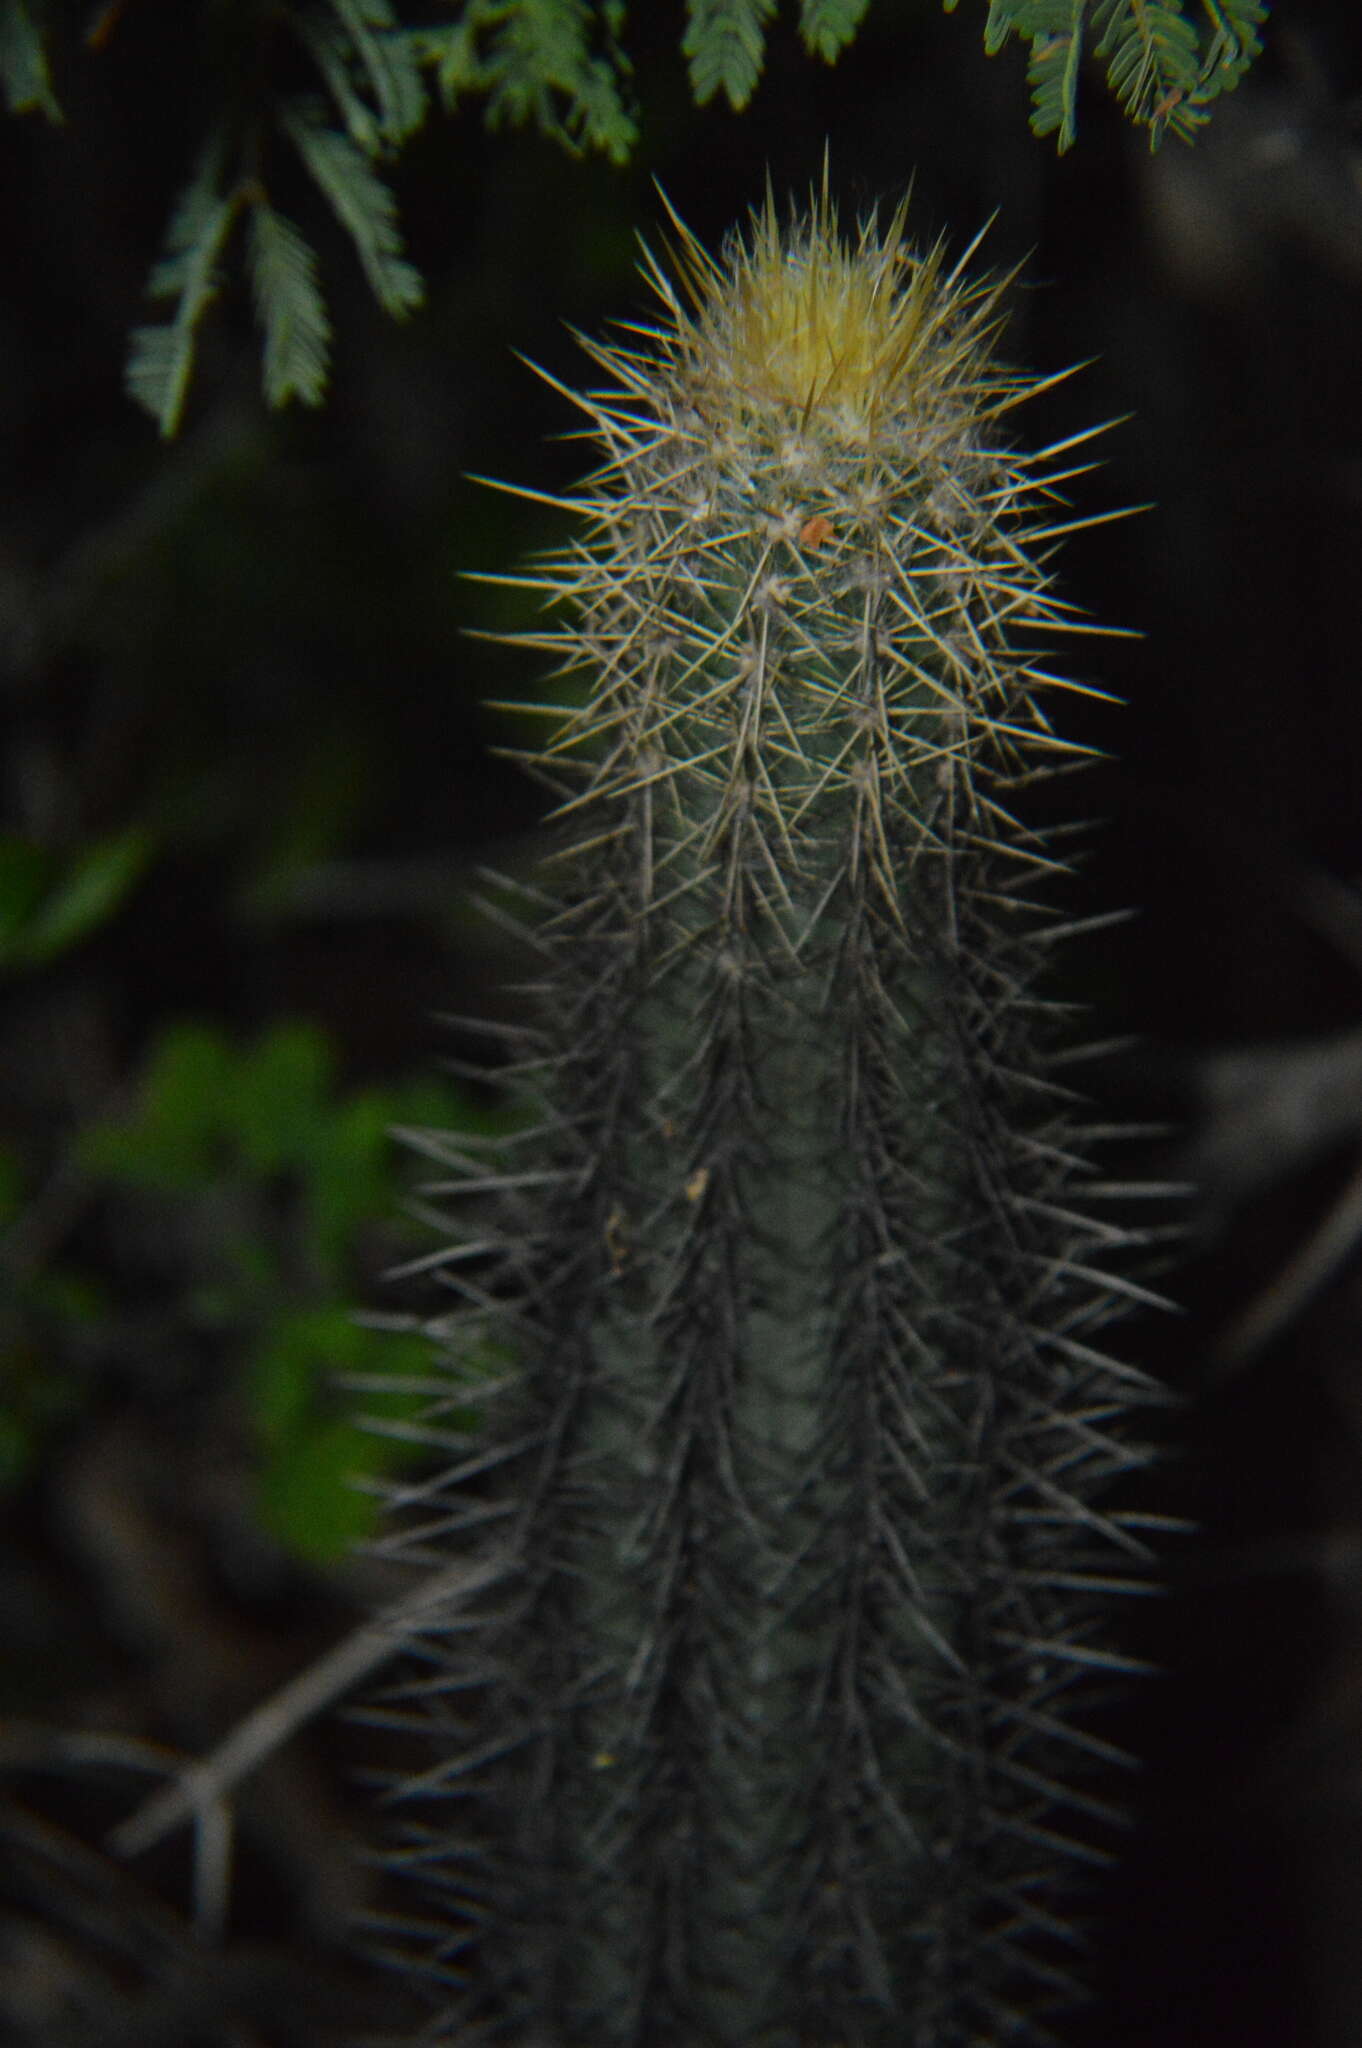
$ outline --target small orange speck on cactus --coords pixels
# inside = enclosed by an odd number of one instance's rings
[[[810,551],[816,551],[835,533],[832,523],[825,515],[819,514],[808,518],[800,528],[798,536],[799,544]]]

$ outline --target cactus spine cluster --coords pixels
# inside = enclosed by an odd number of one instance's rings
[[[663,314],[590,351],[608,385],[577,399],[606,458],[575,500],[580,536],[526,580],[549,601],[545,646],[587,689],[534,759],[560,790],[565,846],[533,937],[542,954],[541,1024],[518,1061],[542,1111],[497,1160],[429,1140],[481,1217],[443,1261],[459,1305],[443,1326],[456,1362],[434,1405],[468,1402],[457,1358],[490,1343],[513,1362],[481,1436],[415,1496],[414,1548],[493,1563],[495,1589],[430,1626],[418,1695],[442,1753],[400,1796],[412,1819],[406,1855],[441,1905],[434,1940],[446,2003],[430,2039],[566,2048],[925,2048],[1046,2039],[1045,2016],[1070,1996],[1058,1875],[1107,1811],[1085,1767],[1110,1755],[1075,1708],[1093,1677],[1119,1665],[1103,1634],[1110,1593],[1143,1574],[1143,1535],[1101,1497],[1132,1460],[1123,1418],[1145,1389],[1094,1341],[1121,1293],[1075,1106],[1042,1061],[1047,1005],[1036,981],[1054,932],[1029,899],[1056,857],[1010,814],[1011,790],[1067,753],[1043,708],[1066,688],[1041,651],[1078,627],[1049,575],[1067,448],[1016,453],[1003,420],[1035,385],[993,362],[1001,290],[906,244],[903,213],[844,235],[825,190],[787,224],[770,203],[716,263],[679,226],[672,265],[647,261]]]

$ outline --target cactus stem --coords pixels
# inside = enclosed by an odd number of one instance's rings
[[[541,2048],[949,2048],[1052,2039],[1047,2019],[1076,1996],[1065,1869],[1100,1864],[1119,1810],[1098,1780],[1125,1760],[1084,1717],[1094,1687],[1142,1668],[1110,1639],[1111,1604],[1148,1587],[1152,1524],[1111,1504],[1110,1487],[1145,1461],[1126,1419],[1157,1390],[1100,1349],[1105,1324],[1150,1291],[1111,1268],[1130,1236],[1101,1206],[1124,1189],[1091,1164],[1101,1132],[1053,1070],[1050,1034],[1069,1014],[1043,987],[1053,947],[1105,920],[1054,918],[1028,894],[1065,867],[1060,843],[1018,820],[1017,790],[1086,758],[1048,709],[1104,690],[1051,671],[1051,636],[1094,631],[1052,586],[1054,544],[1113,515],[1069,516],[1062,492],[1095,428],[1019,453],[1001,435],[1016,406],[1062,378],[1027,379],[995,361],[1005,285],[907,240],[907,205],[843,231],[825,174],[806,211],[783,221],[772,201],[714,258],[667,204],[669,257],[642,256],[658,317],[583,344],[605,387],[577,395],[601,464],[575,493],[491,485],[574,515],[579,535],[528,573],[485,579],[542,598],[547,624],[515,637],[589,684],[579,707],[515,706],[558,727],[521,757],[556,793],[560,848],[534,896],[538,1024],[511,1034],[512,1074],[539,1118],[500,1148],[432,1140],[431,1208],[469,1206],[451,1250],[422,1261],[452,1293],[436,1329],[453,1362],[429,1419],[447,1465],[401,1497],[421,1555],[460,1545],[499,1564],[482,1604],[423,1624],[419,1711],[442,1751],[402,1792],[408,1853],[445,1913],[435,2040]],[[497,1358],[484,1441],[461,1456],[449,1426],[467,1356]]]

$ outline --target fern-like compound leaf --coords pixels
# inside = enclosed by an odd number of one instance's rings
[[[688,0],[688,26],[682,48],[688,60],[693,91],[698,105],[705,105],[722,90],[735,112],[745,107],[757,85],[764,58],[765,24],[775,13],[775,0]],[[851,10],[833,7],[832,12],[845,14]]]
[[[456,22],[425,30],[417,35],[419,58],[434,69],[438,88],[447,108],[452,112],[465,95],[488,91],[495,83],[498,71],[495,32],[504,22],[503,10],[492,0],[468,0]]]
[[[267,73],[249,90],[228,88],[225,108],[176,207],[148,286],[149,296],[179,301],[169,324],[135,331],[127,374],[128,389],[170,435],[183,415],[201,322],[216,293],[217,268],[239,213],[253,217],[247,262],[264,341],[263,383],[270,404],[296,398],[315,405],[323,394],[330,331],[312,252],[296,228],[275,211],[263,174],[270,134],[281,128],[292,140],[314,181],[352,239],[369,282],[384,309],[398,318],[422,302],[423,281],[403,256],[395,200],[375,165],[419,128],[427,103],[416,37],[401,22],[394,0],[278,0],[277,23],[308,57],[326,97],[273,97]],[[228,10],[223,21],[242,44],[225,76],[257,80],[262,27],[253,9]],[[25,13],[22,0],[0,0],[0,60],[5,31]]]
[[[869,0],[801,0],[800,32],[806,48],[812,53],[830,64],[853,39],[866,12]]]
[[[297,228],[263,199],[252,208],[249,230],[249,258],[257,314],[265,334],[264,387],[267,403],[278,407],[295,398],[312,407],[321,403],[326,387],[331,327],[318,285],[316,255]]]
[[[311,9],[293,19],[296,33],[315,65],[352,141],[370,157],[395,150],[420,125],[425,113],[425,93],[413,38],[409,32],[398,29],[386,0],[332,0],[328,12]],[[364,17],[380,15],[379,25]]]
[[[597,9],[584,0],[521,0],[511,7],[496,0],[469,0],[456,23],[422,32],[415,40],[424,60],[434,67],[441,96],[449,108],[471,93],[484,95],[489,126],[532,124],[572,150],[598,150],[617,163],[626,162],[637,139],[637,126],[625,92],[629,67],[619,43],[625,12],[623,0],[609,0]]]
[[[1248,67],[1261,52],[1261,31],[1268,17],[1267,0],[1202,0],[1215,25],[1206,66],[1208,74],[1225,76],[1230,84],[1236,83]]]
[[[217,292],[217,268],[240,206],[239,195],[223,192],[224,149],[216,136],[201,158],[198,169],[180,198],[166,237],[166,253],[154,268],[147,290],[151,298],[176,298],[175,312],[168,323],[135,329],[125,378],[130,394],[157,419],[162,435],[171,436],[178,429],[191,376],[199,324]]]
[[[1067,150],[1076,138],[1076,101],[1084,38],[1085,0],[1047,0],[1042,25],[1034,36],[1028,74],[1033,100],[1032,130],[1039,136],[1055,134],[1060,152]]]
[[[1202,54],[1196,85],[1185,101],[1166,105],[1158,111],[1171,131],[1188,140],[1205,121],[1210,103],[1237,84],[1261,50],[1261,29],[1267,17],[1266,0],[1203,0],[1203,6],[1211,24],[1211,32]],[[1157,120],[1150,127],[1153,141],[1161,131]]]
[[[425,93],[411,33],[402,28],[389,0],[328,0],[348,39],[356,62],[372,96],[378,118],[375,141],[387,149],[398,146],[421,126],[425,113]]]
[[[41,111],[50,121],[61,122],[62,116],[53,89],[42,37],[24,0],[0,0],[0,80],[3,84],[9,112]]]
[[[1267,0],[989,0],[984,35],[986,51],[996,54],[1014,33],[1030,45],[1029,77],[1033,101],[1032,128],[1039,135],[1055,134],[1061,151],[1074,142],[1078,76],[1085,47],[1105,66],[1107,82],[1129,119],[1146,129],[1155,148],[1168,132],[1189,140],[1206,119],[1208,104],[1237,83],[1261,49],[1260,31],[1268,13]],[[944,0],[947,11],[953,11],[958,0]]]
[[[235,162],[220,165],[214,213],[189,245],[178,239],[204,193],[191,178],[148,289],[182,300],[167,330],[142,328],[135,337],[128,385],[170,433],[182,414],[200,320],[213,297],[212,274],[238,210],[271,203],[260,177],[270,135],[283,128],[350,237],[379,303],[399,318],[422,302],[422,279],[403,254],[394,200],[379,166],[421,126],[427,104],[425,69],[448,107],[479,95],[489,124],[532,125],[574,151],[596,150],[622,165],[638,140],[623,38],[628,0],[451,0],[449,21],[417,29],[405,25],[403,0],[273,0],[269,20],[306,56],[322,94],[277,99],[260,57],[282,38],[263,32],[259,10],[223,8],[220,17],[240,46],[222,75],[234,80],[215,129],[238,136]],[[1258,53],[1269,0],[987,0],[984,46],[995,53],[1015,34],[1028,45],[1033,128],[1067,150],[1075,140],[1078,85],[1085,54],[1101,64],[1120,105],[1157,145],[1166,132],[1189,139],[1205,121],[1210,103],[1235,85]],[[302,293],[303,267],[272,261],[284,247],[269,223],[250,265],[266,334],[268,391],[301,397],[320,388],[324,319],[314,273]],[[686,0],[683,49],[697,103],[723,96],[735,111],[747,105],[758,83],[777,0]],[[0,78],[11,110],[35,108],[60,119],[31,0],[0,0]],[[834,62],[860,30],[869,0],[799,0],[799,33],[809,54]],[[296,286],[292,306],[273,325],[260,297],[261,280],[287,278]]]
[[[1106,61],[1108,82],[1125,111],[1137,122],[1148,127],[1167,120],[1171,111],[1189,101],[1196,92],[1201,68],[1197,30],[1176,0],[1144,0],[1136,7],[1127,0],[1100,0],[1093,17],[1098,33],[1094,54]]]
[[[425,291],[419,272],[403,258],[394,196],[364,153],[345,135],[321,125],[309,108],[292,108],[282,121],[299,154],[352,240],[373,292],[386,311],[400,319],[422,303]]]

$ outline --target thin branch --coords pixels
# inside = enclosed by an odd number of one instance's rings
[[[203,1760],[190,1765],[110,1832],[106,1845],[119,1857],[133,1857],[152,1847],[186,1819],[195,1818],[204,1845],[218,1840],[222,1825],[212,1819],[212,1809],[301,1727],[402,1650],[431,1609],[470,1599],[503,1576],[506,1566],[499,1561],[475,1568],[462,1561],[422,1582],[415,1590],[354,1631],[247,1714],[223,1742]]]

